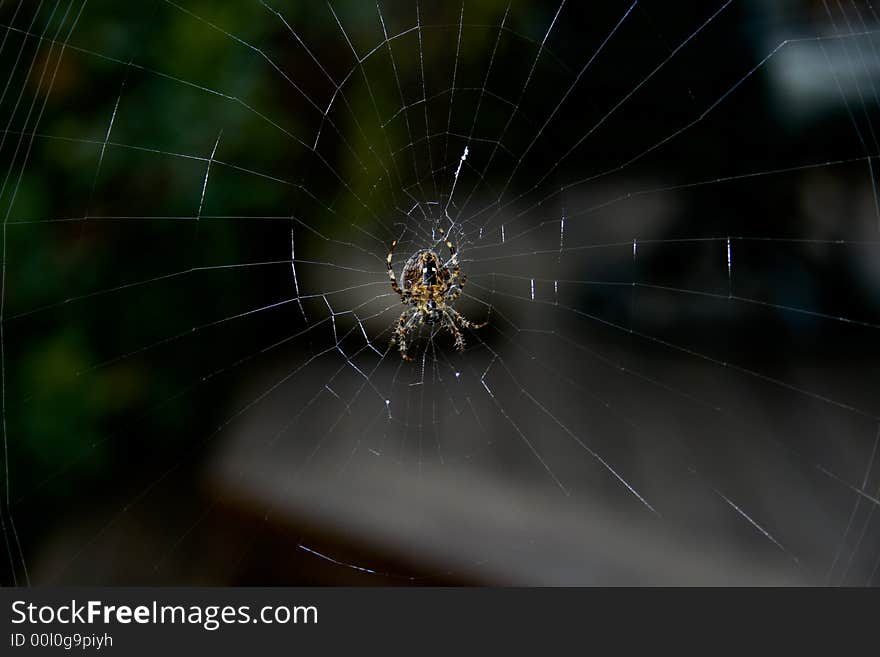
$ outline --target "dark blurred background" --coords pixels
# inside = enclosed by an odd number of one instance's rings
[[[871,4],[794,1],[539,3],[390,3],[265,1],[7,2],[0,7],[0,97],[4,279],[3,311],[5,584],[877,584],[880,532],[877,470],[880,286],[877,193],[878,17]],[[399,239],[395,269],[419,248],[438,248],[447,229],[458,246],[468,283],[459,311],[490,326],[465,335],[470,349],[459,356],[446,335],[421,333],[413,366],[388,349],[389,330],[403,308],[392,296],[383,265],[391,239]]]

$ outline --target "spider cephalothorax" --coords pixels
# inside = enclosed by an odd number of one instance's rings
[[[473,330],[483,327],[488,323],[474,324],[449,306],[461,295],[467,277],[461,275],[455,248],[447,239],[446,245],[450,252],[451,269],[444,264],[436,252],[430,249],[419,250],[407,260],[398,284],[391,264],[397,240],[392,243],[387,258],[387,268],[392,287],[404,304],[410,306],[400,315],[390,344],[397,343],[401,356],[406,360],[413,360],[407,353],[409,336],[423,324],[437,325],[448,330],[454,337],[456,348],[461,352],[466,344],[458,326]]]

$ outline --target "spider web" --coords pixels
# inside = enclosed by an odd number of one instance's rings
[[[876,333],[880,323],[876,157],[880,18],[869,2],[609,2],[587,8],[571,3],[297,3],[255,0],[227,6],[190,0],[131,3],[44,0],[0,5],[3,252],[2,326],[3,530],[8,583],[360,582],[877,584],[880,555]],[[455,243],[466,284],[454,309],[486,328],[463,332],[468,346],[458,354],[447,331],[422,325],[406,363],[389,341],[403,307],[388,283],[384,260],[395,238],[394,272],[417,250]]]

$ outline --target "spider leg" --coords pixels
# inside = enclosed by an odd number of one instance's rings
[[[397,240],[393,240],[386,258],[387,271],[390,279],[392,289],[400,296],[402,301],[406,303],[408,297],[400,288],[391,264],[395,248],[397,244]]]
[[[454,322],[469,330],[476,330],[484,327],[488,325],[488,320],[479,323],[475,323],[468,320],[458,312],[451,308],[447,308],[447,310]]]
[[[399,351],[402,358],[407,361],[415,360],[407,354],[408,347],[407,342],[407,338],[409,333],[412,328],[412,324],[416,317],[416,309],[411,307],[403,312],[399,318],[393,334],[389,342],[389,346],[398,345]]]
[[[457,285],[450,284],[447,289],[450,290],[445,297],[445,302],[449,305],[461,296],[463,288],[467,279],[467,275],[462,275],[459,280]]]
[[[460,276],[461,272],[456,249],[451,240],[447,239],[445,243],[450,252],[450,261],[452,265],[452,273],[449,282],[450,286],[456,283]],[[463,281],[459,286],[463,285]]]
[[[454,342],[456,350],[460,352],[464,351],[465,345],[465,341],[463,335],[456,325],[455,316],[451,314],[454,313],[460,317],[453,309],[448,309],[444,314],[443,325],[451,332],[454,337]]]

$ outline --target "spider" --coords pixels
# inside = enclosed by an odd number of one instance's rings
[[[407,260],[398,284],[391,263],[395,248],[398,242],[394,239],[386,259],[388,273],[392,288],[401,298],[403,303],[410,306],[400,315],[390,345],[397,344],[402,358],[408,361],[414,360],[407,352],[411,334],[423,324],[436,325],[446,329],[454,336],[455,346],[458,351],[464,351],[465,341],[458,326],[473,330],[486,326],[488,321],[477,324],[468,320],[450,306],[462,293],[466,278],[461,273],[454,245],[448,239],[445,243],[451,254],[452,270],[445,266],[436,252],[430,249],[421,249]]]

